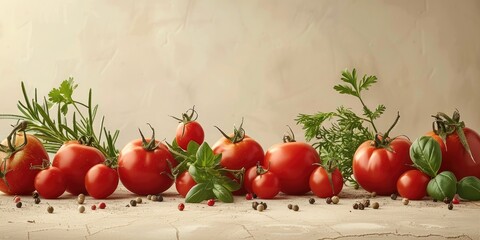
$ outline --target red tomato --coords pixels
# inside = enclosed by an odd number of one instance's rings
[[[310,176],[309,183],[310,188],[313,193],[317,196],[321,198],[325,198],[334,196],[339,194],[343,187],[343,178],[341,173],[338,168],[334,169],[330,177],[329,174],[323,167],[319,166],[314,170]]]
[[[51,166],[47,169],[43,170],[39,173],[37,175],[35,179],[35,188],[41,197],[48,199],[55,199],[61,196],[65,192],[66,188],[66,179],[64,173],[59,168]]]
[[[184,123],[183,122],[178,125],[176,132],[176,141],[181,148],[187,151],[187,147],[190,141],[194,141],[200,145],[203,143],[204,139],[204,131],[201,125],[196,121],[192,121]]]
[[[184,172],[177,176],[176,180],[175,181],[175,186],[177,190],[177,191],[181,196],[185,198],[188,193],[192,187],[193,187],[197,184],[191,176],[188,171],[184,171]]]
[[[247,136],[245,136],[240,142],[234,143],[230,140],[224,137],[218,140],[213,146],[213,150],[214,154],[222,154],[220,165],[228,169],[235,170],[239,170],[243,168],[248,169],[254,166],[258,163],[262,164],[264,157],[264,153],[262,148],[260,144],[253,139]]]
[[[428,184],[430,180],[430,177],[424,173],[416,169],[415,169],[404,172],[399,178],[396,185],[398,193],[403,197],[412,200],[419,200],[423,198],[427,195],[426,189]]]
[[[316,150],[309,144],[301,142],[288,142],[286,143],[276,144],[266,151],[264,167],[277,175],[280,181],[280,186],[281,192],[291,195],[301,195],[310,191],[309,182],[310,175],[315,168],[314,163],[320,163],[320,158]]]
[[[104,199],[110,196],[117,188],[119,180],[118,174],[116,170],[109,167],[103,164],[98,164],[89,169],[85,177],[85,186],[87,191],[89,195],[96,199]]]
[[[153,149],[144,148],[144,143],[142,139],[138,139],[130,142],[122,150],[118,159],[118,171],[119,177],[124,186],[130,191],[139,195],[158,194],[163,192],[173,185],[174,180],[170,177],[171,171],[169,164],[174,168],[177,164],[173,157],[166,146],[158,141],[154,140],[156,147]],[[145,140],[149,142],[150,138]]]
[[[426,135],[431,136],[439,143],[442,151],[442,164],[439,172],[446,171],[450,171],[454,173],[457,179],[461,179],[467,176],[475,176],[480,179],[480,135],[476,132],[468,127],[464,127],[463,130],[469,146],[475,161],[471,158],[470,154],[466,151],[461,142],[456,131],[448,135],[446,139],[446,147],[440,136],[436,135],[433,131],[426,134]]]
[[[105,156],[96,148],[89,146],[83,145],[75,141],[71,141],[64,144],[58,151],[54,157],[52,165],[53,166],[61,169],[65,176],[67,184],[67,189],[65,190],[73,195],[83,194],[87,194],[87,191],[85,187],[85,177],[88,171],[94,166],[105,162]]]
[[[6,152],[0,150],[0,172],[5,174],[4,179],[0,179],[0,191],[12,195],[24,195],[32,193],[35,189],[34,184],[35,176],[41,171],[38,169],[31,169],[31,166],[38,166],[42,165],[43,161],[48,161],[49,157],[43,145],[37,138],[30,134],[18,133],[14,132],[15,136],[10,139],[12,139],[11,146],[18,148],[16,152],[10,156],[8,156],[9,147],[8,139],[3,140],[1,144],[6,148]],[[22,149],[21,145],[25,143],[26,140],[26,144]]]
[[[280,191],[280,182],[277,176],[272,172],[266,172],[262,174],[257,176],[256,176],[252,183],[252,189],[253,191],[259,198],[264,199],[271,199],[275,197]]]
[[[396,192],[396,183],[401,174],[411,169],[413,164],[409,155],[409,150],[411,143],[408,139],[401,137],[397,137],[389,143],[390,151],[385,148],[376,148],[374,145],[374,141],[366,141],[359,146],[353,157],[353,173],[354,177],[361,187],[370,192],[376,192],[377,194],[386,196]]]

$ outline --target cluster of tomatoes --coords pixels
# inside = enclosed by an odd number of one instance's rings
[[[428,186],[434,176],[430,176],[419,168],[417,169],[412,161],[412,142],[407,138],[402,136],[382,141],[381,136],[376,135],[376,141],[367,141],[360,145],[353,158],[353,175],[360,186],[369,192],[374,192],[380,195],[386,196],[398,193],[403,197],[412,200],[419,200],[428,195]],[[448,171],[458,180],[468,177],[480,178],[480,135],[472,129],[464,126],[463,122],[459,122],[459,118],[454,121],[449,118],[453,123],[454,129],[443,133],[435,130],[426,133],[425,136],[433,138],[433,141],[440,146],[441,153],[439,157],[441,162],[438,172]],[[478,199],[479,194],[478,190],[473,197],[468,200]],[[447,184],[441,181],[435,184],[441,185]],[[385,143],[379,145],[378,142]]]
[[[0,191],[13,195],[22,195],[29,194],[35,190],[45,199],[57,198],[66,192],[73,195],[86,194],[98,199],[108,198],[117,188],[119,181],[130,191],[139,195],[159,194],[167,190],[174,184],[179,194],[185,197],[196,184],[189,172],[185,171],[174,175],[172,171],[178,164],[167,145],[155,139],[154,128],[152,138],[145,138],[140,131],[141,138],[130,142],[119,153],[117,165],[111,166],[103,154],[95,147],[86,145],[79,141],[70,141],[65,143],[54,156],[51,166],[45,166],[45,162],[49,162],[49,157],[42,143],[35,137],[22,131],[13,131],[11,135],[1,143],[0,159],[4,159],[0,168]],[[221,154],[220,166],[229,170],[244,170],[243,178],[226,175],[242,184],[236,195],[254,194],[263,199],[272,199],[280,192],[290,195],[302,195],[311,191],[319,197],[325,198],[338,195],[343,188],[343,178],[338,168],[322,165],[318,152],[309,144],[295,141],[292,137],[285,137],[284,142],[272,146],[265,151],[257,141],[245,134],[241,126],[233,135],[225,135],[212,146],[214,154]],[[354,177],[365,190],[382,195],[397,193],[410,199],[420,199],[426,196],[426,186],[431,178],[413,167],[409,154],[410,141],[402,136],[394,139],[386,139],[388,146],[379,145],[371,141],[367,141],[359,147],[353,159],[353,166]],[[450,170],[459,178],[466,176],[480,176],[480,162],[471,161],[471,155],[467,153],[455,133],[448,135],[445,141],[433,133],[429,133],[441,144],[443,158],[442,169]],[[179,147],[186,150],[190,141],[202,144],[204,140],[204,132],[202,126],[193,118],[193,110],[191,115],[184,114],[176,131],[175,139]],[[480,136],[471,129],[464,128],[464,133],[476,159],[480,159]]]
[[[59,198],[65,191],[73,195],[86,194],[98,199],[107,198],[116,190],[120,181],[130,191],[139,195],[145,195],[162,193],[174,184],[180,195],[185,196],[196,183],[188,171],[173,175],[172,171],[178,164],[167,145],[155,139],[154,131],[152,138],[145,138],[141,132],[141,138],[130,142],[119,152],[117,165],[110,165],[108,159],[97,149],[81,141],[69,141],[63,144],[54,156],[50,166],[49,157],[42,143],[35,137],[21,130],[14,133],[16,143],[8,143],[4,141],[3,145],[19,146],[12,153],[2,152],[1,159],[6,159],[1,166],[3,181],[0,181],[0,191],[13,195],[29,194],[35,190],[45,199]],[[343,182],[339,169],[329,174],[323,167],[314,165],[320,163],[320,158],[316,150],[309,144],[292,140],[272,146],[265,153],[260,143],[245,134],[241,127],[238,137],[224,135],[212,147],[214,154],[222,154],[220,165],[227,170],[244,170],[243,178],[237,178],[227,172],[227,176],[243,184],[240,190],[233,193],[237,195],[252,193],[263,199],[274,198],[279,192],[295,195],[301,195],[311,191],[321,197],[337,195],[342,188]],[[200,144],[204,142],[204,132],[202,126],[194,119],[185,117],[178,126],[175,137],[178,146],[186,150],[189,142],[194,141]],[[334,179],[334,185],[330,184],[330,179]]]
[[[330,197],[339,193],[343,185],[343,179],[340,170],[328,171],[320,165],[320,158],[318,152],[309,144],[302,142],[297,142],[291,137],[284,138],[284,142],[272,146],[264,152],[262,146],[253,138],[245,134],[241,124],[240,129],[236,129],[232,135],[226,135],[221,131],[224,136],[213,145],[213,154],[221,154],[220,166],[229,170],[245,170],[242,181],[231,175],[227,176],[242,184],[240,189],[234,192],[235,195],[243,195],[250,196],[254,194],[261,199],[272,199],[280,192],[291,195],[302,195],[312,190],[318,197]],[[204,139],[204,133],[200,124],[196,121],[183,121],[178,125],[176,137],[179,146],[186,150],[189,142],[194,141],[201,145]],[[176,177],[176,190],[185,198],[189,190],[197,184],[187,170]]]

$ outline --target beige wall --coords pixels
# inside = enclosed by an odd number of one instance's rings
[[[100,106],[100,113],[106,115],[107,127],[121,129],[120,148],[128,141],[137,137],[137,127],[147,130],[146,122],[150,122],[157,130],[159,139],[172,139],[177,123],[167,115],[178,115],[192,105],[196,105],[209,142],[213,143],[220,136],[213,125],[229,130],[244,117],[247,133],[258,139],[265,148],[279,141],[288,124],[292,126],[299,136],[304,135],[294,121],[298,113],[309,113],[334,110],[336,106],[344,104],[361,111],[359,103],[353,98],[339,95],[331,88],[338,83],[341,70],[356,67],[361,74],[373,74],[378,76],[380,82],[364,97],[369,105],[384,103],[388,110],[377,125],[386,130],[399,110],[402,118],[392,134],[406,134],[414,139],[431,128],[431,115],[441,110],[450,113],[458,107],[467,125],[480,132],[480,1],[422,1],[418,0],[396,1],[145,1],[9,1],[0,0],[0,96],[2,113],[16,113],[16,101],[21,98],[20,81],[26,82],[30,94],[36,86],[42,95],[72,75],[80,85],[76,97],[86,101],[88,87],[93,89],[94,99]],[[5,137],[11,121],[1,120],[0,135]]]

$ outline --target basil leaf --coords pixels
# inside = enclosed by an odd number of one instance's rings
[[[480,200],[480,179],[474,176],[468,176],[459,181],[457,185],[457,192],[462,199],[471,200],[475,201]]]
[[[446,171],[444,171],[437,175],[435,178],[431,179],[427,186],[427,191],[428,195],[437,200],[442,201],[447,197],[449,199],[453,199],[454,196],[457,190],[457,180],[455,176],[452,172]]]
[[[205,183],[199,183],[190,189],[186,196],[185,201],[185,202],[190,203],[199,203],[203,201],[204,200],[208,199],[212,190],[208,188],[209,184]]]
[[[190,141],[187,146],[187,152],[188,156],[195,156],[199,148],[199,144],[198,143],[194,141]]]
[[[442,155],[440,146],[436,140],[431,137],[427,136],[423,136],[414,141],[414,142],[410,148],[410,157],[412,161],[417,168],[431,177],[436,177],[437,173],[440,168],[442,159]]]
[[[215,159],[216,157],[213,151],[210,147],[207,142],[205,142],[201,144],[196,154],[196,157],[197,159],[195,164],[202,167],[213,167],[215,163]]]
[[[232,203],[233,201],[233,197],[232,193],[228,189],[223,186],[219,184],[215,183],[213,186],[213,192],[218,199],[223,202],[228,203]]]
[[[224,176],[221,177],[221,178],[217,180],[217,183],[220,184],[230,191],[232,192],[235,191],[239,190],[241,187],[241,186],[238,182],[233,180],[228,177]]]
[[[205,170],[194,165],[190,165],[188,171],[192,177],[195,181],[195,182],[200,183],[207,182],[210,178],[209,173]]]

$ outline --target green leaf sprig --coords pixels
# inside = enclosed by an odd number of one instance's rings
[[[198,203],[212,198],[216,198],[221,201],[227,203],[233,202],[233,196],[232,192],[241,188],[240,184],[226,176],[226,173],[229,172],[236,175],[243,174],[244,170],[230,170],[223,168],[220,164],[221,158],[221,154],[214,154],[209,144],[205,142],[200,145],[192,140],[187,147],[187,151],[185,151],[179,147],[175,140],[170,144],[167,143],[176,160],[180,163],[172,172],[175,176],[184,171],[188,171],[197,184],[187,193],[185,202],[190,203]]]
[[[44,96],[43,103],[38,102],[37,89],[35,89],[34,99],[30,99],[26,92],[25,86],[22,81],[21,85],[24,101],[18,101],[17,106],[21,114],[0,114],[0,119],[13,119],[19,121],[27,121],[27,126],[26,131],[30,132],[42,141],[48,153],[56,153],[61,146],[66,142],[72,140],[88,139],[92,146],[100,150],[107,157],[107,165],[116,166],[119,150],[114,146],[119,135],[119,130],[115,130],[113,134],[104,127],[104,117],[101,119],[98,133],[94,130],[94,126],[98,105],[92,105],[92,90],[90,89],[87,103],[83,103],[78,101],[73,98],[73,94],[78,85],[74,83],[73,78],[69,78],[61,83],[59,87],[51,90],[48,95],[48,101]],[[69,114],[69,107],[73,107],[73,113]],[[51,112],[56,105],[56,111]],[[71,122],[67,120],[71,118]]]
[[[435,177],[440,168],[442,159],[442,155],[440,146],[436,140],[431,137],[427,136],[422,136],[413,142],[410,148],[410,157],[415,166],[420,170],[431,177]]]
[[[297,124],[301,124],[305,133],[305,137],[307,141],[316,140],[312,145],[319,151],[322,161],[334,160],[336,165],[340,170],[345,180],[356,185],[355,180],[351,177],[353,173],[352,166],[352,162],[353,156],[359,145],[368,140],[374,139],[376,133],[378,133],[374,120],[378,119],[385,112],[386,108],[384,105],[380,104],[373,110],[367,107],[362,97],[362,93],[367,90],[377,82],[377,77],[364,75],[362,79],[358,80],[356,69],[351,70],[353,71],[343,70],[341,80],[345,83],[334,86],[334,88],[338,93],[350,95],[359,99],[363,107],[363,111],[362,115],[358,115],[349,108],[342,106],[338,107],[335,112],[319,112],[315,114],[299,114],[296,120]],[[331,122],[331,127],[325,127],[324,124],[329,121]],[[372,131],[365,123],[370,124],[374,131]]]

